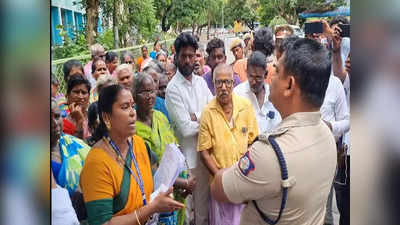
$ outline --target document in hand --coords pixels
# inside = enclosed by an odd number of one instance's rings
[[[154,190],[156,190],[162,185],[160,184],[166,185],[167,189],[173,185],[179,174],[184,170],[185,166],[185,158],[178,147],[174,144],[167,144],[165,148],[160,164],[157,170],[154,175]]]

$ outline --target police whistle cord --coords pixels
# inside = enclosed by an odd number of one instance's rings
[[[286,205],[288,192],[288,187],[284,185],[283,189],[281,205],[278,217],[277,216],[276,220],[272,220],[265,215],[259,208],[255,200],[253,200],[256,209],[260,215],[263,220],[267,223],[271,225],[273,225],[277,224],[281,217],[283,211]],[[277,156],[280,165],[281,171],[281,176],[283,181],[287,180],[288,178],[288,172],[287,168],[286,163],[281,150],[274,137],[272,135],[268,137],[268,139],[272,146]]]

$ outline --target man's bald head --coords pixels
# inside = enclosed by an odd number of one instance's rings
[[[232,79],[233,79],[233,72],[234,74],[232,66],[224,63],[221,64],[218,64],[216,68],[214,69],[213,74],[213,80],[215,83],[216,76],[219,74],[230,74]]]
[[[218,66],[213,70],[214,75],[213,78],[215,89],[216,97],[219,104],[223,107],[228,105],[233,102],[232,101],[232,95],[234,80],[233,74],[233,70],[231,66],[224,63],[216,65]]]

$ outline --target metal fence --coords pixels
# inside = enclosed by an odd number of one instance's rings
[[[90,60],[92,55],[88,54],[86,55],[76,56],[62,59],[54,60],[51,62],[52,66],[52,72],[56,77],[59,82],[59,92],[66,94],[66,84],[64,80],[63,69],[63,64],[68,61],[72,59],[75,59],[80,60],[83,66],[87,64]],[[141,47],[144,45],[138,45],[130,47],[117,49],[108,50],[116,52],[120,57],[120,52],[128,50],[132,52],[136,60],[140,55],[141,57]],[[173,43],[175,39],[167,39],[169,40],[164,40],[159,42],[162,47],[168,49],[169,49],[170,45],[173,44]],[[148,47],[149,53],[153,50],[153,43],[146,43],[148,44],[143,44]]]

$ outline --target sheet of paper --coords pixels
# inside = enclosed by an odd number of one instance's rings
[[[164,185],[168,188],[167,189],[173,185],[175,181],[179,174],[184,170],[185,166],[185,158],[179,149],[175,144],[167,144],[165,148],[160,164],[157,170],[154,175],[154,190],[158,190],[162,183]]]

